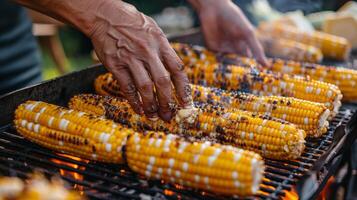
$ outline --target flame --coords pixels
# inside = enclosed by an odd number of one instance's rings
[[[178,184],[174,184],[175,188],[180,189],[180,190],[184,189],[184,186]]]
[[[331,193],[332,187],[331,189],[331,184],[335,181],[335,177],[333,176],[331,176],[328,180],[325,186],[321,192],[317,199],[320,200],[326,200],[330,193]]]
[[[292,190],[285,190],[285,197],[284,195],[283,200],[299,200],[299,197],[295,189],[295,188],[290,189]]]
[[[173,191],[166,189],[165,188],[164,193],[166,195],[171,196],[175,193]]]
[[[83,175],[82,175],[79,173],[67,170],[61,169],[59,169],[59,174],[60,172],[61,176],[65,176],[70,177],[76,180],[81,181],[83,180]],[[84,172],[85,168],[84,166],[80,166],[74,163],[68,162],[61,160],[53,158],[51,161],[57,164],[63,165],[76,169],[83,170]],[[63,154],[57,153],[57,155],[71,159],[77,161],[88,163],[89,161],[81,158],[65,154]],[[82,185],[74,184],[73,188],[79,191],[79,192],[82,196],[84,193],[84,189]]]

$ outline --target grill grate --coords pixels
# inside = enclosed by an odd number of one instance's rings
[[[201,199],[224,199],[224,198],[203,192],[191,190],[178,185],[172,185],[164,183],[160,181],[146,181],[141,177],[133,173],[125,165],[111,165],[83,160],[65,155],[57,154],[47,149],[30,142],[19,136],[11,125],[0,128],[0,174],[4,175],[17,176],[23,178],[29,173],[36,169],[49,176],[59,175],[73,187],[82,192],[91,199]],[[337,127],[346,125],[348,121],[352,116],[354,111],[348,109],[342,108],[338,114],[330,123],[330,128],[327,134],[318,139],[308,139],[306,145],[305,153],[297,160],[283,162],[269,159],[265,161],[266,165],[265,176],[259,192],[256,197],[264,199],[280,199],[285,196],[286,192],[292,189],[293,187],[305,173],[313,168],[318,168],[323,162],[324,155],[328,155],[329,151],[334,147],[343,135],[338,135],[336,131]]]

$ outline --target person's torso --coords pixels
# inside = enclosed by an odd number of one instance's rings
[[[0,94],[2,94],[41,80],[40,58],[37,49],[37,45],[32,33],[32,27],[31,22],[28,18],[26,12],[23,8],[9,0],[0,0]]]

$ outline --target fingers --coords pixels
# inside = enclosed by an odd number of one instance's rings
[[[192,103],[192,98],[191,89],[187,75],[184,71],[184,66],[182,62],[171,47],[169,45],[169,47],[164,50],[166,51],[162,51],[162,58],[168,71],[170,72],[171,79],[174,85],[177,99],[179,102],[180,106],[186,108],[184,107],[192,106],[193,102]]]
[[[241,41],[237,41],[233,44],[235,44],[236,52],[237,53],[247,57],[252,57],[252,53],[250,49],[246,43],[247,42]]]
[[[157,98],[159,105],[159,110],[158,114],[163,120],[168,121],[172,118],[172,110],[170,109],[170,105],[175,102],[173,100],[172,86],[170,76],[165,67],[161,61],[158,56],[152,56],[150,60],[147,61],[148,67],[148,69],[152,77],[153,81],[155,85]]]
[[[154,93],[154,86],[152,81],[149,75],[142,62],[138,60],[134,59],[133,59],[129,61],[130,64],[129,69],[134,80],[135,84],[136,87],[139,92],[141,99],[144,112],[147,117],[155,121],[158,117],[158,107]]]
[[[143,114],[144,113],[136,87],[130,73],[126,67],[122,66],[118,67],[119,66],[111,68],[110,69],[110,70],[113,74],[117,80],[120,86],[121,90],[121,91],[135,112],[139,114]]]
[[[265,57],[264,51],[255,34],[252,34],[248,36],[246,41],[248,46],[249,46],[251,51],[252,51],[253,56],[256,58],[259,63],[265,66],[267,66],[268,65],[266,55]],[[252,32],[254,33],[253,30]]]

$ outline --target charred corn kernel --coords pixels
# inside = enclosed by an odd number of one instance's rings
[[[244,196],[256,193],[262,178],[262,174],[264,166],[261,157],[257,154],[239,149],[229,146],[217,144],[212,144],[208,142],[201,143],[193,142],[188,142],[175,135],[167,135],[160,133],[153,133],[142,137],[138,134],[129,137],[126,157],[128,164],[132,170],[144,176],[156,179],[162,179],[166,181],[186,186],[228,195],[240,195]]]
[[[234,55],[216,56],[212,53],[201,47],[192,46],[181,44],[174,44],[173,47],[188,67],[185,69],[191,81],[195,84],[218,87],[224,89],[246,92],[261,95],[270,95],[292,97],[305,100],[322,103],[330,110],[333,116],[337,113],[341,105],[342,94],[339,88],[335,85],[311,79],[309,76],[305,77],[294,75],[275,73],[268,71],[260,71],[255,68],[256,63],[253,59],[241,57]],[[217,60],[218,58],[226,64],[220,64]],[[225,65],[229,63],[238,64],[240,65]],[[195,58],[190,60],[191,56]],[[205,58],[203,61],[201,58]]]
[[[215,105],[223,105],[228,110],[230,108],[243,110],[265,115],[271,117],[279,118],[297,125],[298,128],[305,130],[309,137],[318,137],[327,132],[328,124],[327,118],[329,117],[330,112],[324,104],[289,97],[271,96],[259,96],[251,94],[238,92],[230,92],[216,88],[213,88],[196,85],[191,85],[193,100],[195,101],[207,103]],[[117,82],[112,78],[112,74],[106,73],[98,77],[95,82],[95,86],[98,94],[116,96],[121,92]],[[94,113],[97,114],[104,115],[103,111],[97,111],[101,109],[96,106],[91,105],[91,110],[95,110]]]
[[[102,161],[112,163],[123,163],[122,152],[122,148],[126,141],[127,136],[135,131],[120,126],[110,120],[95,118],[88,114],[67,109],[47,103],[35,101],[28,101],[20,105],[15,112],[15,126],[19,133],[30,140],[51,149],[62,152],[81,157],[86,159]]]
[[[322,53],[320,49],[315,47],[315,46],[308,45],[292,40],[284,39],[273,37],[266,36],[262,34],[258,34],[259,41],[260,41],[264,49],[268,56],[275,57],[286,59],[289,59],[299,61],[304,61],[316,63],[321,61],[323,57]]]
[[[222,106],[216,106],[196,103],[197,115],[193,123],[183,123],[172,120],[168,123],[161,120],[153,121],[148,120],[143,116],[136,114],[131,108],[129,104],[114,97],[87,94],[82,94],[72,98],[69,103],[69,107],[73,109],[94,114],[108,118],[138,130],[145,130],[162,131],[185,136],[192,136],[225,144],[229,144],[260,153],[263,157],[278,159],[293,159],[299,157],[304,148],[304,142],[305,132],[297,128],[295,125],[265,116],[262,116],[239,110],[232,110],[230,112]]]
[[[122,127],[109,120],[95,117],[91,115],[42,102],[28,101],[18,107],[15,113],[15,123],[17,131],[28,139],[51,149],[93,160],[99,160],[112,163],[121,163],[125,161],[132,170],[141,174],[148,178],[162,179],[174,183],[215,193],[230,195],[251,195],[256,193],[262,178],[264,163],[258,154],[233,147],[205,142],[180,138],[177,136],[151,132],[139,133]],[[34,190],[29,196],[36,195],[38,190]],[[92,151],[93,147],[97,150]],[[125,151],[121,150],[125,147]]]
[[[345,60],[349,57],[351,49],[351,45],[345,38],[336,36],[330,34],[317,31],[309,32],[302,31],[294,27],[284,25],[280,24],[262,23],[258,28],[258,30],[268,36],[293,40],[299,42],[310,45],[320,48],[324,56],[327,57],[340,60]]]
[[[357,93],[355,92],[357,88],[357,70],[350,69],[342,67],[329,66],[311,63],[305,62],[299,62],[288,60],[289,61],[278,59],[269,59],[270,66],[266,67],[261,67],[254,59],[250,58],[242,57],[234,55],[230,55],[221,60],[225,60],[229,63],[235,63],[239,65],[248,65],[252,67],[258,67],[267,73],[271,71],[274,73],[280,73],[310,77],[312,79],[333,84],[337,86],[341,91],[343,95],[342,101],[347,102],[353,102],[357,101]],[[317,94],[319,94],[319,90],[316,90]]]
[[[212,88],[196,85],[191,85],[193,98],[196,101],[209,103],[215,105],[223,105],[227,108],[239,109],[256,113],[285,120],[294,124],[299,128],[305,130],[308,136],[313,137],[318,137],[327,132],[327,129],[329,124],[327,120],[330,115],[330,111],[323,104],[289,97],[271,96],[261,96],[245,93],[225,91],[217,88]]]
[[[49,181],[42,174],[36,173],[35,174],[31,174],[30,178],[24,181],[16,177],[0,177],[0,199],[7,200],[42,200],[46,199],[67,200],[82,200],[87,199],[76,192],[68,190],[66,189],[62,180],[58,178],[54,178]]]

